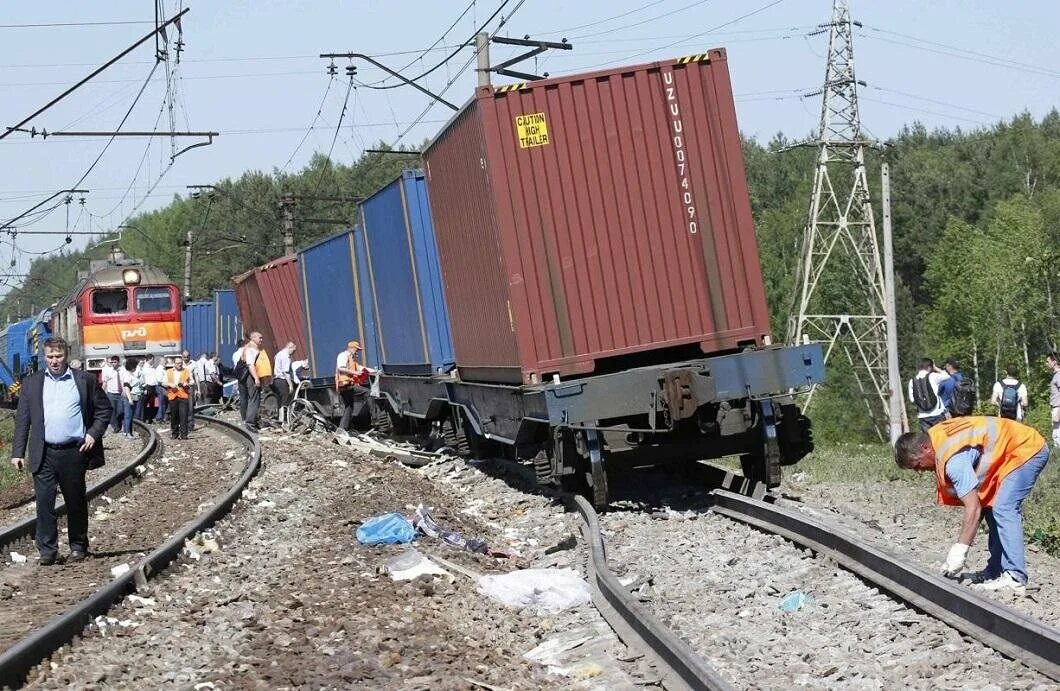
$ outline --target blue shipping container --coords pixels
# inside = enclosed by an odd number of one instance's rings
[[[215,351],[216,329],[214,315],[214,303],[210,301],[195,301],[187,303],[182,312],[182,348],[188,350],[193,359],[197,359],[201,353]]]
[[[357,340],[365,346],[367,356],[369,348],[360,307],[360,287],[355,249],[354,231],[348,230],[320,241],[301,250],[299,254],[302,305],[305,316],[308,353],[296,354],[296,358],[309,360],[312,377],[327,377],[333,375],[337,354],[346,349],[348,341]],[[368,366],[376,366],[369,359]]]
[[[441,279],[437,248],[423,171],[406,169],[400,177],[363,202],[361,210],[367,245],[369,280],[381,352],[382,370],[393,373],[424,374],[452,369],[454,361],[448,314]]]
[[[214,295],[215,347],[210,349],[217,352],[223,365],[227,367],[231,366],[231,359],[236,349],[236,344],[243,336],[243,326],[241,320],[234,290],[215,290]]]
[[[50,313],[46,310],[33,317],[10,324],[0,334],[0,382],[10,386],[15,378],[19,378],[39,368],[41,363],[39,356],[42,351],[44,340],[51,334],[47,322]]]

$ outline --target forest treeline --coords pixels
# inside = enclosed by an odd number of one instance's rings
[[[967,131],[909,126],[869,155],[868,171],[879,228],[879,164],[885,157],[891,167],[893,216],[900,355],[903,377],[911,375],[919,356],[957,357],[987,395],[1000,370],[1011,363],[1020,367],[1032,393],[1031,420],[1048,412],[1042,400],[1045,384],[1043,353],[1056,348],[1060,324],[1060,116],[1055,110],[1039,121],[1025,114],[989,128]],[[179,283],[183,275],[184,239],[189,226],[194,232],[193,299],[207,298],[213,289],[229,286],[231,276],[283,254],[279,202],[284,194],[295,194],[296,242],[300,247],[352,225],[357,216],[356,200],[373,192],[417,160],[414,156],[370,154],[347,166],[317,155],[297,174],[251,172],[215,183],[216,191],[192,197],[175,196],[169,206],[131,218],[120,243],[126,252],[160,266]],[[745,159],[774,331],[782,339],[796,292],[795,277],[812,184],[815,150],[791,147],[793,140],[779,134],[768,142],[744,140]],[[828,381],[815,399],[812,414],[819,439],[871,442],[877,434],[848,365],[836,358],[829,368]],[[105,255],[110,245],[36,259],[24,284],[0,299],[0,317],[6,322],[48,305],[69,288],[85,258]],[[823,299],[840,306],[853,295],[847,278],[840,272],[822,284]]]

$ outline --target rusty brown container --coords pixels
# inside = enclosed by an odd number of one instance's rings
[[[529,383],[675,360],[761,343],[769,331],[768,314],[725,51],[714,50],[698,56],[503,87],[482,87],[425,150],[426,170],[459,371],[468,380]]]
[[[289,341],[294,342],[302,352],[305,348],[305,324],[301,301],[300,277],[297,256],[280,258],[233,278],[241,318],[247,335],[254,331],[262,332],[263,346],[271,357]]]

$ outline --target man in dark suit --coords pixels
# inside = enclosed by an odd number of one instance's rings
[[[42,567],[55,564],[58,554],[58,533],[55,506],[57,488],[62,492],[68,513],[69,562],[81,561],[88,556],[88,506],[86,496],[86,470],[104,465],[102,438],[111,417],[111,404],[92,373],[70,369],[67,364],[68,345],[62,338],[52,337],[44,342],[45,369],[24,379],[16,414],[11,463],[20,471],[27,463],[33,476],[37,511],[36,541]]]

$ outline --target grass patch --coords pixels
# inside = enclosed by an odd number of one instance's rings
[[[22,473],[16,471],[10,463],[14,422],[13,417],[13,411],[0,411],[0,458],[0,489],[21,481]]]
[[[795,466],[787,469],[787,473],[804,472],[807,481],[824,484],[871,483],[882,482],[906,482],[912,484],[922,480],[920,474],[898,468],[893,459],[891,448],[886,444],[844,445],[821,446]],[[1037,543],[1045,551],[1055,556],[1060,556],[1060,453],[1054,452],[1023,506],[1025,534],[1029,542]]]

